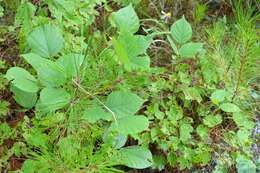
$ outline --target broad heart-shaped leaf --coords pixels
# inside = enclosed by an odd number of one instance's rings
[[[171,33],[173,37],[179,44],[183,44],[190,40],[192,36],[192,30],[191,26],[186,20],[184,16],[183,17],[175,22],[171,27]]]
[[[40,57],[40,56],[34,53],[27,53],[29,54],[25,54],[21,55],[27,62],[28,63],[37,71],[40,71],[38,70],[42,67],[41,66],[46,64],[47,63],[51,63],[52,61],[48,59]]]
[[[140,169],[144,169],[150,167],[153,163],[152,155],[150,151],[147,149],[137,146],[129,146],[131,147],[126,147],[121,149],[119,152],[119,153],[121,157],[119,158],[122,164],[127,166],[131,168]]]
[[[125,35],[120,35],[116,40],[115,37],[112,41],[115,50],[119,60],[122,63],[127,66],[130,66],[130,68],[135,69],[139,68],[142,69],[149,69],[150,65],[150,60],[148,56],[139,56],[145,54],[148,48],[152,41],[152,37],[139,35],[123,34]]]
[[[224,111],[225,112],[230,112],[228,113],[236,112],[240,112],[240,110],[238,106],[232,103],[224,103],[220,105],[220,109]]]
[[[32,108],[36,103],[38,96],[37,98],[37,93],[34,93],[26,92],[12,85],[11,84],[11,89],[10,89],[14,94],[14,98],[17,103],[22,106],[26,108]]]
[[[32,52],[37,54],[45,58],[49,58],[56,55],[63,47],[63,43],[64,41],[61,34],[58,32],[57,28],[49,24],[45,24],[34,29],[30,34],[27,39],[27,42],[29,46],[32,50]]]
[[[82,117],[82,119],[86,120],[91,123],[94,123],[98,121],[99,120],[104,120],[111,121],[112,119],[113,118],[111,113],[107,112],[100,107],[101,106],[95,105],[93,107],[86,110],[85,111]]]
[[[39,87],[37,85],[37,81],[29,72],[22,68],[18,67],[11,67],[7,72],[5,77],[10,81],[11,81],[12,85],[17,88],[25,92],[36,93],[39,89]]]
[[[37,103],[36,106],[36,110],[43,113],[53,112],[54,111],[60,109],[69,104],[71,98],[70,94],[65,91],[64,89],[60,88],[45,88],[41,91],[40,96],[40,98]]]
[[[58,59],[57,63],[59,63],[66,71],[68,77],[70,78],[78,76],[82,68],[83,71],[85,67],[85,64],[83,64],[85,60],[84,59],[84,55],[78,54],[69,54],[64,56],[63,56]]]
[[[132,5],[130,5],[126,7],[121,9],[118,11],[113,13],[111,17],[112,22],[118,27],[120,32],[123,33],[136,33],[139,29],[140,26],[139,19]]]
[[[125,116],[127,117],[123,117],[117,120],[117,122],[113,122],[111,125],[111,130],[120,132],[121,134],[125,135],[129,135],[136,134],[148,129],[149,124],[149,120],[144,116]]]
[[[112,92],[108,97],[106,102],[106,106],[114,112],[116,116],[116,118],[121,118],[121,117],[134,115],[140,108],[145,100],[142,99],[138,96],[130,92],[116,91],[117,92]]]
[[[203,119],[203,123],[209,127],[211,128],[221,123],[222,122],[222,118],[221,115],[209,115],[207,116]]]
[[[152,42],[152,37],[148,35],[149,36],[137,35],[123,34],[125,35],[120,35],[118,38],[119,41],[123,46],[130,60],[131,60],[132,57],[137,57],[135,56],[141,55],[146,53],[146,51],[149,47]]]
[[[238,173],[256,173],[256,166],[253,162],[253,161],[241,155],[239,155],[236,160],[236,166]]]
[[[55,62],[50,61],[43,64],[37,69],[38,75],[40,81],[44,86],[51,87],[55,87],[62,86],[66,81],[67,80],[67,76],[65,70],[62,66]]]
[[[191,43],[187,43],[182,46],[179,50],[179,55],[183,58],[191,58],[195,56],[201,49],[202,51],[202,48],[203,44],[201,43],[197,43],[189,42]]]

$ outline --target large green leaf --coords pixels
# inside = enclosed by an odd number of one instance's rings
[[[191,26],[186,20],[184,16],[183,17],[175,22],[171,27],[171,33],[173,37],[179,44],[183,44],[191,39],[192,35],[192,30]]]
[[[112,43],[116,53],[117,53],[119,61],[124,64],[127,65],[131,64],[130,63],[129,57],[126,50],[124,46],[120,41],[121,40],[119,40],[115,38],[113,38],[112,41]]]
[[[51,63],[53,61],[48,60],[50,59],[43,58],[40,56],[34,53],[27,53],[29,54],[25,54],[21,55],[27,62],[28,63],[37,71],[40,71],[38,70],[42,67],[41,66],[47,63]]]
[[[98,121],[99,120],[105,120],[109,121],[113,118],[111,113],[107,112],[104,110],[99,106],[96,105],[91,108],[86,109],[82,117],[82,119],[86,120],[91,123],[94,123]]]
[[[26,92],[14,86],[11,86],[11,90],[14,94],[14,98],[17,103],[26,108],[31,108],[36,104],[37,98],[38,98],[37,93]]]
[[[36,110],[44,113],[51,112],[64,107],[65,106],[69,104],[71,98],[70,94],[65,91],[64,89],[50,88],[45,88],[41,91],[40,96],[40,98],[37,103],[36,106]]]
[[[183,58],[191,58],[195,56],[202,48],[203,44],[201,43],[197,43],[189,42],[191,43],[187,43],[182,46],[179,50],[179,55]]]
[[[57,62],[65,69],[66,69],[67,76],[70,78],[78,76],[82,68],[82,72],[84,72],[85,66],[85,64],[83,64],[85,60],[84,59],[84,55],[78,54],[70,54],[60,57]]]
[[[29,72],[22,68],[18,67],[13,67],[9,69],[6,74],[6,78],[10,81],[11,81],[12,85],[17,88],[25,92],[36,93],[39,89],[39,87],[37,85],[37,81]]]
[[[29,46],[32,50],[32,52],[37,54],[43,57],[48,58],[54,56],[62,49],[64,40],[63,41],[62,35],[58,32],[57,28],[51,25],[47,24],[45,24],[34,29],[30,34],[27,39],[27,42]]]
[[[112,20],[122,33],[134,33],[138,31],[140,26],[139,19],[132,5],[130,5],[126,7],[121,9],[118,11],[113,13],[111,17]]]
[[[122,148],[119,152],[121,156],[120,158],[121,163],[131,168],[140,169],[144,169],[150,167],[153,163],[152,156],[151,152],[147,149],[137,146],[132,146],[130,147]]]
[[[54,87],[61,86],[66,82],[67,78],[66,72],[64,68],[62,66],[55,62],[50,61],[43,64],[37,69],[39,79],[41,83],[45,86],[50,87]]]
[[[247,158],[241,155],[239,155],[236,160],[236,166],[238,173],[256,173],[256,165],[252,162],[254,161],[250,160]]]
[[[113,122],[111,126],[111,129],[119,132],[124,135],[132,134],[136,134],[148,129],[149,123],[148,119],[144,116],[125,116],[127,117],[123,117],[117,120],[117,122]]]
[[[150,65],[150,60],[148,56],[143,56],[139,57],[140,55],[144,55],[145,53],[152,41],[152,39],[150,36],[134,35],[129,34],[125,34],[120,36],[119,35],[118,39],[113,39],[112,43],[117,54],[118,58],[123,64],[132,66],[130,67],[134,69],[140,68],[143,69],[148,69]]]
[[[138,96],[130,92],[115,91],[117,92],[112,92],[108,97],[106,102],[106,106],[107,106],[115,113],[117,118],[121,118],[121,117],[133,115],[139,110],[145,100],[142,99]]]
[[[120,35],[118,38],[118,40],[124,49],[130,60],[131,60],[132,57],[135,57],[139,55],[145,54],[148,48],[152,41],[152,37],[148,36],[139,35],[123,34],[125,35]]]
[[[224,111],[225,112],[239,112],[240,110],[238,106],[232,103],[224,103],[220,105],[220,109]]]

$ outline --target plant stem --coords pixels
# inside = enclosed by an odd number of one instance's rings
[[[72,80],[75,85],[85,94],[90,96],[97,100],[107,111],[111,113],[116,125],[118,125],[117,122],[116,116],[114,112],[109,108],[99,99],[87,91],[78,83],[74,80]]]

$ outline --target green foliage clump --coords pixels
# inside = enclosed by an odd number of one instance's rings
[[[185,170],[189,171],[197,166],[209,166],[212,161],[216,162],[213,172],[229,172],[233,167],[238,173],[257,172],[257,163],[251,146],[255,142],[251,132],[255,125],[255,111],[256,107],[250,94],[250,82],[256,75],[259,50],[258,36],[253,26],[256,18],[252,18],[253,11],[243,9],[240,3],[236,6],[235,23],[227,23],[226,16],[208,27],[203,38],[195,38],[197,34],[184,15],[170,26],[162,20],[149,20],[159,26],[145,25],[147,21],[140,19],[132,4],[113,12],[109,2],[102,0],[80,1],[53,0],[55,1],[43,1],[36,5],[28,1],[22,1],[17,9],[14,26],[19,32],[18,36],[22,62],[17,66],[9,68],[4,76],[9,82],[11,92],[19,110],[24,116],[22,121],[12,128],[6,123],[0,124],[0,149],[4,148],[3,158],[0,162],[1,169],[6,167],[11,156],[24,159],[20,172],[26,173],[41,172],[47,173],[76,172],[98,173],[117,172],[125,172],[130,169]],[[10,103],[0,100],[0,121],[8,120]],[[205,14],[206,6],[201,5],[196,9],[196,23],[200,22]],[[103,17],[104,27],[100,32],[96,26],[95,16]],[[4,142],[11,139],[16,139],[10,148],[6,148]],[[117,1],[118,3],[129,4],[129,1]],[[159,54],[159,47],[167,52]],[[162,65],[157,65],[158,59]]]

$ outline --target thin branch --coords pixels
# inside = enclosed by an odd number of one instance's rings
[[[97,100],[99,103],[100,104],[109,112],[111,113],[114,120],[116,124],[117,125],[118,125],[115,113],[109,108],[99,99],[90,93],[86,90],[78,83],[73,79],[74,80],[72,80],[75,85],[85,94],[90,96]]]

